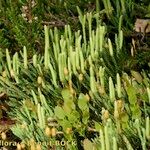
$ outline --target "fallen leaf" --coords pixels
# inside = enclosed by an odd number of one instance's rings
[[[135,23],[134,29],[136,32],[149,33],[150,33],[150,19],[137,19]]]

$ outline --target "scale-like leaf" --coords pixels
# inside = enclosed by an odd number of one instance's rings
[[[71,93],[69,89],[63,89],[61,93],[64,101],[72,100],[72,98],[73,98]]]
[[[127,89],[127,92],[130,104],[135,104],[137,101],[136,90],[133,86],[129,86]]]
[[[54,110],[55,116],[59,119],[64,119],[65,117],[65,112],[60,106],[56,106]]]
[[[88,109],[87,100],[87,99],[84,94],[80,94],[78,100],[78,104],[79,108],[83,111],[87,109]]]
[[[94,148],[95,150],[94,145],[90,140],[86,139],[83,141],[83,144],[84,150],[94,150]]]

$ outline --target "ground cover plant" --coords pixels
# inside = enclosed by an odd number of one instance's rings
[[[49,149],[88,150],[146,150],[150,149],[149,141],[150,139],[150,121],[149,117],[150,97],[149,52],[149,37],[148,32],[134,32],[138,30],[133,28],[137,17],[141,17],[135,15],[137,7],[140,6],[141,13],[145,17],[149,15],[149,10],[146,11],[141,8],[148,8],[147,1],[136,4],[133,0],[119,1],[104,0],[100,2],[98,0],[95,2],[89,1],[94,7],[90,7],[86,13],[82,12],[80,7],[75,7],[78,14],[78,29],[74,29],[73,25],[67,24],[60,28],[58,26],[52,27],[45,24],[43,26],[39,25],[37,30],[43,34],[36,34],[33,38],[37,39],[39,37],[44,39],[43,43],[40,41],[40,50],[43,52],[36,52],[32,44],[36,41],[28,42],[29,35],[19,35],[27,41],[22,40],[19,36],[16,38],[18,46],[21,50],[9,49],[9,45],[1,44],[5,47],[2,47],[0,61],[1,65],[0,69],[1,73],[0,80],[0,92],[1,108],[0,112],[1,122],[1,138],[3,142],[14,141],[18,142],[11,145],[0,145],[8,149],[18,149],[45,150]],[[71,2],[66,3],[62,0],[61,4],[69,5]],[[27,3],[24,1],[20,1],[20,6]],[[29,25],[33,33],[35,28]],[[37,1],[41,6],[44,2]],[[145,43],[147,50],[145,52]],[[7,47],[5,51],[2,48]]]

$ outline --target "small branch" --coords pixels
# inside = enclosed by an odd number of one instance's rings
[[[49,25],[55,27],[55,26],[58,27],[62,27],[66,25],[64,22],[60,21],[61,22],[55,21],[48,22],[46,21],[42,21],[42,24],[45,25]]]

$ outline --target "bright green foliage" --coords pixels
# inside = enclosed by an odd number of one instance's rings
[[[126,64],[125,60],[128,56],[126,52],[126,44],[124,40],[124,29],[121,29],[122,19],[128,20],[126,11],[133,8],[130,0],[126,1],[112,1],[108,0],[103,2],[105,10],[99,13],[91,12],[82,15],[81,9],[77,8],[79,15],[79,19],[82,29],[74,32],[70,25],[66,25],[61,31],[57,28],[52,29],[45,25],[44,27],[45,39],[45,45],[44,54],[35,53],[33,56],[28,53],[30,45],[23,46],[22,51],[17,52],[12,56],[7,48],[6,53],[1,59],[1,74],[0,79],[1,91],[7,94],[9,98],[9,104],[11,111],[7,114],[12,118],[16,118],[16,123],[11,129],[14,135],[21,139],[26,145],[28,141],[43,142],[55,141],[59,139],[71,142],[74,141],[78,144],[70,145],[61,148],[66,149],[74,150],[83,148],[87,149],[92,147],[96,149],[109,150],[125,149],[129,150],[138,149],[145,150],[149,148],[149,143],[150,137],[149,126],[150,122],[149,117],[150,113],[149,109],[150,95],[150,77],[147,71],[139,72],[132,70],[130,76],[125,72],[124,68]],[[107,18],[116,28],[115,34],[109,36],[110,27],[103,23],[103,19],[100,19],[101,13],[107,16]],[[46,145],[42,145],[42,150],[46,150],[51,147]],[[61,146],[57,146],[56,149],[59,150]],[[113,16],[117,13],[116,20]],[[126,7],[128,1],[130,6]],[[98,23],[93,27],[94,22]],[[101,9],[98,6],[96,10]],[[28,145],[28,149],[32,148]],[[19,1],[24,4],[24,1]]]

